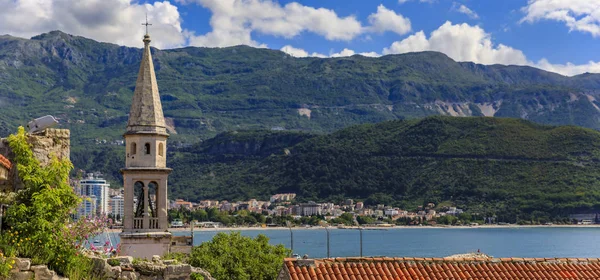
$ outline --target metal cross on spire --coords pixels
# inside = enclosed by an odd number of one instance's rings
[[[146,26],[146,35],[148,35],[148,26],[151,25],[153,25],[148,23],[147,12],[146,14],[146,22],[141,24]]]

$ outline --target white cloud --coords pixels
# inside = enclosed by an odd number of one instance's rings
[[[346,48],[343,49],[343,50],[337,53],[332,53],[331,52],[330,57],[334,58],[339,57],[347,57],[352,56],[357,54],[360,55],[368,57],[377,57],[381,56],[381,55],[375,52],[365,52],[357,53],[353,50]]]
[[[339,17],[335,11],[329,9],[308,7],[294,2],[281,6],[279,3],[267,0],[178,0],[183,3],[195,2],[210,10],[212,14],[210,21],[213,30],[206,34],[191,37],[190,44],[200,46],[219,47],[243,44],[254,46],[264,46],[250,38],[253,32],[289,38],[296,36],[303,32],[311,32],[322,36],[328,40],[337,40],[346,41],[351,40],[363,32],[363,28],[360,22],[353,16]]]
[[[379,5],[376,13],[369,15],[368,20],[371,25],[368,29],[374,32],[381,33],[387,31],[391,31],[401,35],[408,33],[411,29],[411,23],[409,19],[404,17],[400,14],[398,14],[382,5]]]
[[[521,9],[526,14],[520,21],[532,23],[541,20],[549,20],[563,22],[572,31],[587,32],[594,36],[600,36],[600,0],[567,0],[563,1],[553,0],[529,0],[528,4]]]
[[[477,19],[479,18],[479,15],[475,12],[463,4],[461,4],[459,5],[458,3],[454,2],[452,8],[452,10],[454,10],[460,13],[462,13],[470,17],[470,18]]]
[[[306,57],[317,57],[322,58],[333,57],[331,58],[340,57],[345,57],[352,56],[356,54],[368,57],[377,57],[382,56],[375,52],[367,52],[357,53],[353,50],[345,48],[341,51],[337,53],[331,52],[329,56],[324,55],[316,52],[310,53],[304,50],[305,49],[296,48],[290,45],[286,45],[280,49],[282,51],[292,56],[301,58]]]
[[[414,51],[426,51],[426,50],[443,52],[452,58],[458,61],[471,61],[484,64],[493,64],[497,63],[523,65],[527,63],[525,55],[521,51],[501,44],[497,46],[493,45],[490,34],[486,33],[483,29],[478,26],[471,26],[465,23],[454,25],[448,21],[431,33],[428,39],[422,31],[418,32],[401,41],[394,42],[390,47],[383,50],[383,54],[402,53]]]
[[[184,32],[181,27],[181,18],[177,8],[167,1],[150,4],[140,4],[127,0],[51,0],[41,1],[19,0],[0,0],[0,34],[9,34],[26,38],[53,30],[57,30],[98,40],[123,45],[139,47],[143,44],[141,40],[145,31],[141,24],[144,20],[147,12],[149,21],[153,24],[150,29],[150,34],[161,39],[153,41],[153,45],[159,48],[163,48],[183,46],[186,42]]]
[[[334,53],[330,54],[330,57],[346,57],[351,56],[356,54],[355,51],[345,48],[343,50],[337,53]]]
[[[314,52],[310,54],[306,51],[302,49],[293,47],[291,45],[287,45],[283,47],[280,50],[292,56],[301,58],[306,57],[317,57],[324,58],[328,56],[321,54]]]
[[[394,42],[391,46],[383,50],[383,54],[394,54],[423,51],[438,51],[444,53],[456,61],[470,61],[483,64],[500,64],[527,65],[569,76],[575,75],[587,72],[596,73],[600,73],[600,62],[589,61],[587,64],[577,65],[571,63],[561,64],[553,64],[545,59],[535,62],[528,60],[522,51],[502,44],[494,45],[490,34],[478,26],[472,26],[465,23],[455,25],[450,22],[447,22],[432,32],[428,39],[423,31],[417,32],[401,41]]]
[[[552,64],[545,59],[541,59],[541,60],[534,64],[532,66],[549,71],[559,73],[568,76],[572,76],[588,72],[589,73],[600,73],[600,62],[589,61],[587,64],[576,65],[571,63],[561,64]]]

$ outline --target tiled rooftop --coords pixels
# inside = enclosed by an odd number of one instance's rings
[[[518,280],[567,279],[573,280],[582,279],[600,279],[600,259],[523,258],[337,258],[333,259],[324,259],[306,260],[286,259],[282,274],[286,277],[279,279],[304,280],[314,279],[325,280],[368,280],[372,279],[383,280],[436,280],[440,279],[505,280],[520,279]]]
[[[11,162],[5,157],[2,155],[0,155],[0,166],[4,166],[6,169],[10,170],[12,166]]]

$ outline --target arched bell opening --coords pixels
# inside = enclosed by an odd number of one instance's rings
[[[153,181],[148,184],[148,212],[150,217],[156,217],[158,216],[157,211],[157,207],[158,185],[157,183]]]
[[[139,218],[143,217],[144,211],[143,212],[144,191],[144,185],[142,182],[138,181],[134,184],[133,190],[134,192],[134,216],[135,218]]]

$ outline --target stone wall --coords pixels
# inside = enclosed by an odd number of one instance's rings
[[[42,165],[47,165],[54,154],[60,159],[70,159],[70,131],[67,129],[59,129],[49,128],[39,133],[31,135],[29,135],[28,141],[32,148],[34,156],[39,160]],[[8,176],[9,180],[6,181],[0,184],[0,191],[13,191],[20,188],[21,184],[18,178],[16,168],[16,164],[13,164]],[[0,138],[0,154],[4,156],[14,163],[14,155],[13,155],[6,138]]]
[[[196,273],[202,276],[206,280],[215,280],[209,273],[199,268],[193,267],[187,264],[181,264],[174,260],[161,260],[159,256],[154,256],[152,261],[135,261],[132,257],[125,256],[107,259],[96,257],[91,257],[92,261],[92,273],[91,277],[94,279],[119,280],[190,280],[192,273]],[[20,258],[16,258],[14,267],[11,271],[8,279],[15,280],[28,280],[32,279],[39,280],[69,280],[59,276],[53,271],[49,270],[46,265],[38,265],[32,266],[30,259]]]
[[[163,260],[158,256],[154,256],[151,261],[143,261],[135,260],[129,256],[124,256],[107,259],[93,257],[93,275],[101,279],[128,280],[190,280],[192,274],[196,273],[204,277],[205,280],[215,280],[209,273],[199,268],[192,267],[188,264],[180,263],[174,260]]]
[[[11,271],[8,279],[15,280],[28,280],[32,279],[39,280],[57,280],[66,279],[68,278],[59,277],[55,272],[51,270],[45,265],[36,265],[32,266],[30,259],[20,258],[16,258],[15,263]]]

